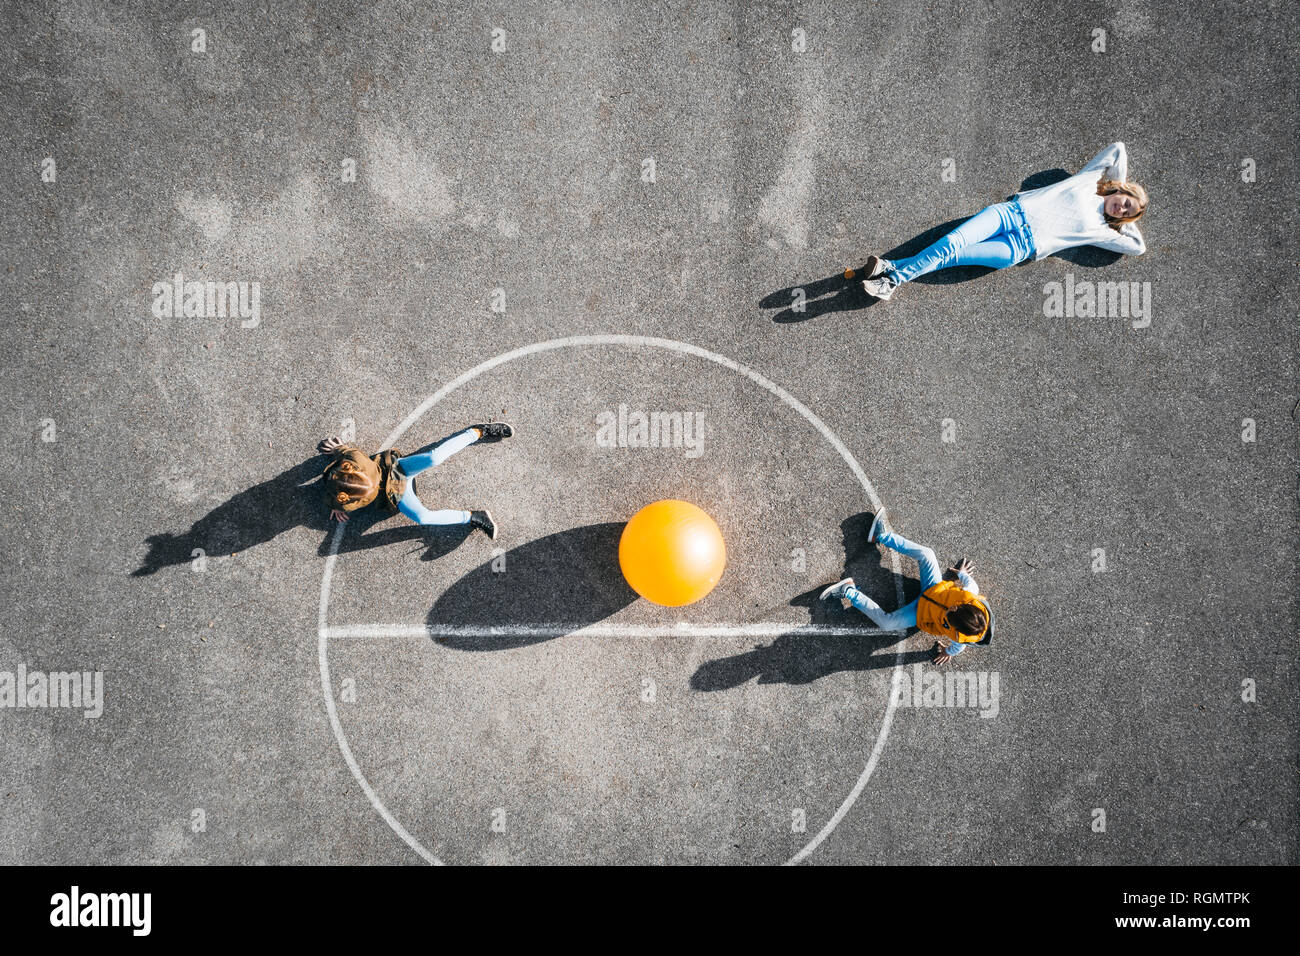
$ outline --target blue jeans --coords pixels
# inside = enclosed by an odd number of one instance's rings
[[[1009,201],[989,206],[916,255],[890,262],[891,272],[900,285],[932,271],[958,266],[981,266],[998,269],[1016,264],[1035,255],[1035,249],[1030,229],[1018,197]]]
[[[398,470],[409,479],[440,464],[457,452],[478,440],[478,434],[471,428],[459,433],[443,442],[431,451],[419,453],[401,458],[395,463]],[[430,511],[416,496],[413,482],[408,481],[398,505],[400,512],[420,525],[446,525],[467,524],[470,520],[470,512],[449,509]]]
[[[849,587],[844,595],[853,606],[867,616],[882,630],[901,631],[917,626],[918,599],[895,611],[887,613],[869,597],[855,587]],[[925,591],[942,580],[942,571],[933,550],[888,531],[881,530],[876,541],[888,548],[916,560],[919,566],[921,589]]]

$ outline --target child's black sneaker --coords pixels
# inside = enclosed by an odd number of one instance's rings
[[[487,442],[494,442],[513,436],[513,427],[506,422],[493,422],[471,426],[480,432],[480,441]]]
[[[497,527],[495,522],[489,511],[485,510],[474,510],[470,512],[470,525],[474,528],[482,531],[488,536],[490,540],[495,540],[497,536]]]

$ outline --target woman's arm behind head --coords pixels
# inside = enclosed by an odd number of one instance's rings
[[[1112,230],[1114,238],[1101,242],[1094,243],[1097,247],[1127,255],[1142,255],[1146,249],[1144,239],[1140,230],[1134,222],[1125,223],[1116,230]]]
[[[1127,158],[1125,144],[1119,140],[1105,147],[1097,154],[1081,169],[1079,173],[1097,173],[1098,177],[1123,182],[1127,180]]]

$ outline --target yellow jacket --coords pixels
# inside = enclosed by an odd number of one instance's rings
[[[919,628],[927,633],[961,643],[978,643],[987,631],[987,623],[984,631],[977,635],[964,635],[946,622],[945,617],[948,611],[963,604],[974,603],[985,611],[986,620],[991,619],[988,607],[977,595],[962,588],[958,582],[943,580],[924,591],[918,603],[917,620]]]

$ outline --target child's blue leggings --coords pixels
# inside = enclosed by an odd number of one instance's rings
[[[409,479],[440,464],[452,455],[477,441],[479,436],[475,429],[470,428],[449,438],[430,451],[403,457],[397,461],[396,466]],[[416,495],[413,482],[408,482],[398,506],[401,513],[421,525],[445,525],[468,524],[471,512],[447,509],[432,511],[425,506]]]

